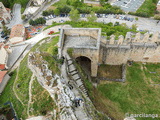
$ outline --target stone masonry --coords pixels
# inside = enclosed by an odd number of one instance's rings
[[[84,56],[90,59],[91,61],[91,76],[96,77],[97,75],[98,65],[101,64],[117,65],[126,64],[128,60],[129,61],[144,62],[149,62],[156,63],[160,62],[160,42],[159,33],[157,32],[155,33],[150,37],[149,33],[145,33],[144,35],[139,33],[133,34],[129,32],[126,35],[126,37],[122,36],[123,35],[119,36],[118,40],[116,40],[114,35],[110,36],[109,40],[105,39],[107,38],[101,37],[101,29],[99,28],[63,28],[65,29],[61,29],[61,31],[59,43],[59,53],[61,58],[63,55],[62,51],[65,49],[67,50],[69,48],[73,48],[73,58],[78,58],[76,57]]]

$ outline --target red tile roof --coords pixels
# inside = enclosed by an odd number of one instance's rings
[[[7,71],[0,71],[0,84],[2,82],[5,75],[6,75]]]
[[[0,70],[6,69],[5,68],[5,64],[0,64]]]
[[[7,8],[6,9],[7,11],[11,11],[11,9]]]
[[[21,24],[16,24],[18,25],[14,25],[11,30],[10,39],[16,37],[23,37],[24,36],[23,29],[24,31],[24,26]]]
[[[0,17],[0,21],[2,21],[4,19]]]
[[[0,48],[5,44],[1,43],[0,43]]]
[[[8,46],[10,45],[5,45],[4,47],[5,49],[10,47]]]

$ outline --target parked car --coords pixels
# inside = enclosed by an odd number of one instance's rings
[[[131,18],[130,21],[133,22],[134,18]]]
[[[84,14],[82,14],[83,19],[86,15]]]
[[[50,19],[53,17],[49,16],[47,17]]]
[[[105,18],[105,14],[102,14],[102,17]]]
[[[114,15],[113,18],[116,18],[117,16],[118,15]]]
[[[127,17],[125,15],[124,20],[127,20]]]
[[[47,20],[46,17],[43,17],[44,20]]]
[[[7,36],[3,34],[1,37],[3,38]]]
[[[103,16],[103,14],[100,14],[100,18],[104,17]]]
[[[54,31],[51,31],[47,34],[50,35],[54,33]]]
[[[119,16],[120,21],[122,18],[122,16]]]
[[[66,22],[63,20],[58,21],[61,23],[62,23]]]
[[[130,21],[130,18],[128,16],[127,20]]]
[[[4,34],[4,31],[2,31],[1,34]]]
[[[5,40],[9,38],[7,35],[6,37],[4,37]]]
[[[117,14],[116,19],[119,19],[119,15],[118,16]]]
[[[46,15],[45,19],[48,20],[49,19]]]

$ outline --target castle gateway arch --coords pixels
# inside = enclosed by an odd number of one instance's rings
[[[68,48],[72,48],[73,49],[72,56],[75,59],[81,57],[87,57],[91,62],[91,76],[96,78],[97,74],[99,59],[99,54],[101,34],[101,29],[99,28],[63,28],[65,29],[61,29],[61,31],[59,43],[59,54],[61,58],[65,53],[66,53]]]

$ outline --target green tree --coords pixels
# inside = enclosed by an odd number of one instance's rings
[[[34,21],[31,19],[30,21],[29,19],[29,24],[32,25],[34,25]]]
[[[89,22],[94,22],[98,19],[97,18],[94,12],[92,11],[87,18]]]
[[[71,9],[70,7],[65,5],[65,6],[60,7],[56,8],[59,9],[60,13],[68,13],[72,10]]]
[[[54,12],[55,15],[59,15],[60,14],[60,10],[59,9],[55,9]]]
[[[2,28],[5,36],[10,34],[10,28],[9,30],[6,26],[2,25],[4,26]]]
[[[133,30],[137,30],[137,25],[135,24],[133,24],[132,27]]]
[[[77,9],[72,9],[69,14],[70,16],[71,21],[78,22],[80,18],[80,17],[79,13]]]

